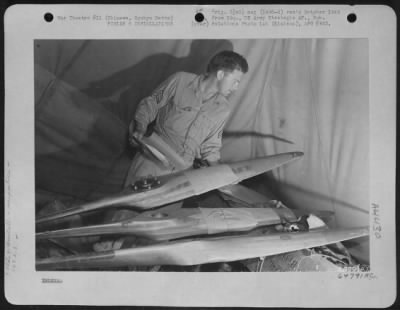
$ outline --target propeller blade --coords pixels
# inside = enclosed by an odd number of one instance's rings
[[[107,207],[124,206],[133,207],[137,209],[144,210],[153,208],[188,198],[195,195],[199,195],[226,185],[238,183],[243,180],[279,167],[303,156],[302,152],[290,152],[249,160],[241,161],[236,163],[224,164],[198,169],[192,169],[147,180],[141,181],[146,187],[141,188],[136,185],[133,188],[129,187],[117,195],[110,196],[99,200],[82,204],[69,209],[42,216],[36,218],[36,223],[39,224],[82,213],[102,209]],[[152,182],[151,186],[147,186]]]
[[[171,242],[141,247],[78,255],[40,259],[36,261],[36,269],[41,270],[49,270],[83,268],[100,268],[130,266],[173,265],[195,265],[209,263],[234,261],[257,257],[262,257],[340,242],[369,235],[369,227],[359,227],[357,228],[347,228],[332,230],[315,231],[292,233],[282,233],[258,236],[234,236],[195,240],[189,240]]]
[[[166,210],[158,211],[145,212],[134,218],[115,223],[72,228],[36,233],[36,239],[49,239],[78,237],[98,235],[119,234],[130,234],[156,240],[167,240],[196,235],[212,234],[239,231],[239,232],[251,230],[261,226],[272,225],[290,221],[296,221],[297,217],[287,208],[190,208],[174,210],[167,212]]]

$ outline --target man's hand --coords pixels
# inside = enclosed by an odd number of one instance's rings
[[[138,122],[135,122],[135,120],[132,120],[129,126],[129,136],[128,134],[129,144],[133,147],[138,147],[140,146],[140,142],[142,139],[145,133],[145,130],[142,128],[141,127]]]
[[[209,165],[207,160],[204,160],[199,158],[195,158],[193,162],[193,168],[196,169],[202,168],[204,167],[208,167]]]

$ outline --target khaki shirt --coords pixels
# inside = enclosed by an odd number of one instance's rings
[[[203,100],[203,95],[200,89],[200,83],[205,76],[183,72],[179,72],[173,75],[155,89],[151,96],[145,98],[140,102],[135,115],[135,120],[142,130],[145,131],[149,123],[156,119],[155,131],[190,165],[191,165],[195,157],[210,161],[216,161],[220,159],[220,153],[222,133],[224,125],[230,112],[227,99],[222,95],[218,93],[206,100]]]

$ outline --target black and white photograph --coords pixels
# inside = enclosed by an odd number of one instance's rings
[[[367,39],[314,39],[218,40],[201,39],[197,40],[35,40],[35,140],[36,270],[194,271],[239,272],[292,271],[331,271],[359,267],[369,271],[369,222],[368,43]]]
[[[298,6],[236,5],[223,6],[123,5],[98,6],[86,5],[24,5],[10,8],[5,15],[5,289],[7,300],[13,304],[260,307],[389,306],[396,296],[395,199],[395,14],[385,6]]]

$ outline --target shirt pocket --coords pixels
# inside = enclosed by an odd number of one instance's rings
[[[176,135],[181,136],[185,136],[192,123],[196,118],[198,110],[191,106],[186,106],[175,104],[169,108],[167,117],[165,119],[165,126]]]

